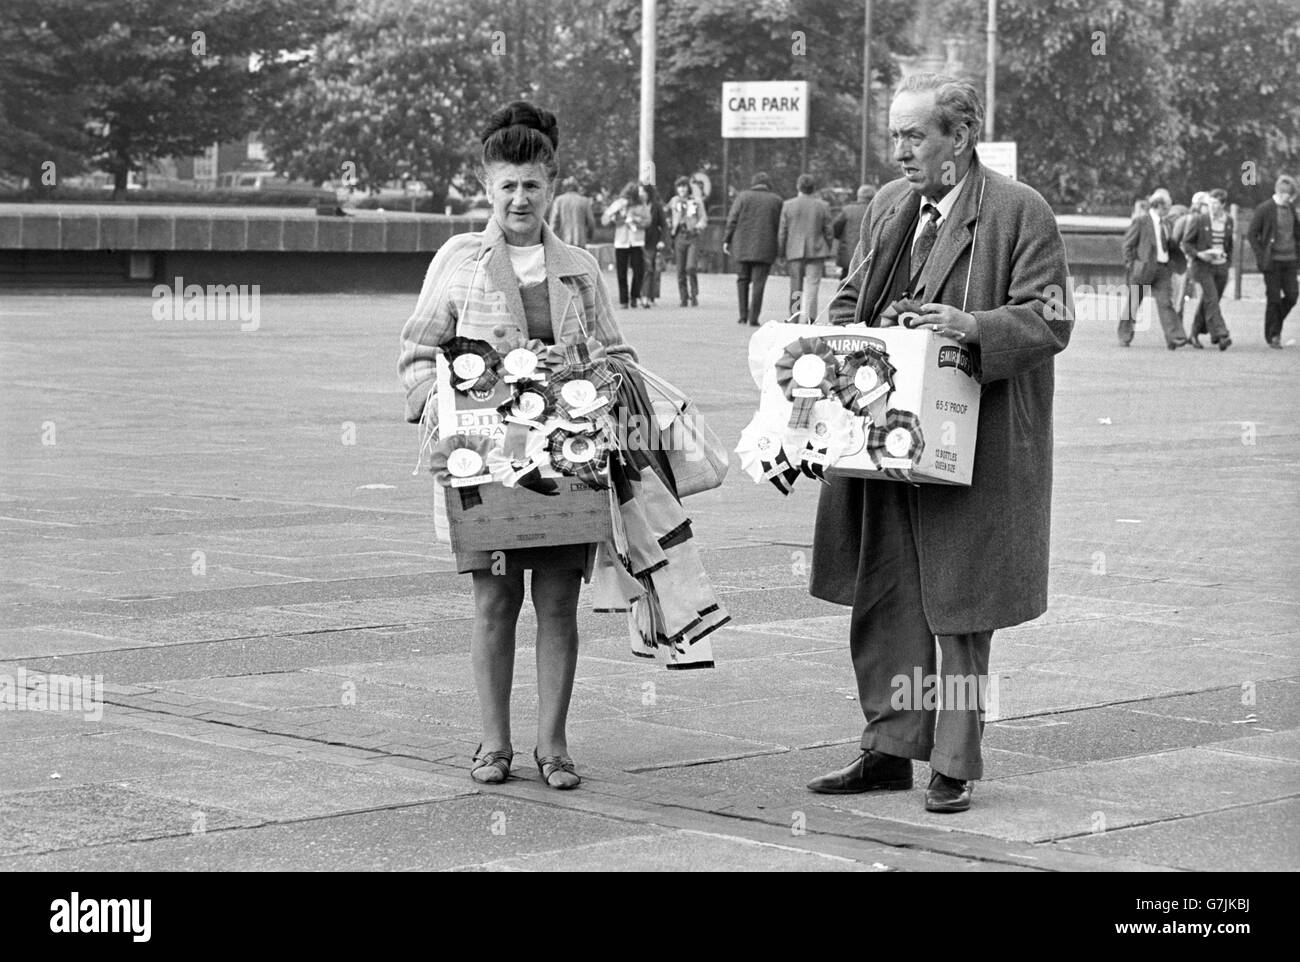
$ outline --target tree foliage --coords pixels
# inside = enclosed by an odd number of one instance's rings
[[[995,131],[998,139],[1018,142],[1019,178],[1033,185],[1057,206],[1083,209],[1124,203],[1162,181],[1184,163],[1179,138],[1179,120],[1171,104],[1175,80],[1171,65],[1162,55],[1161,4],[1156,0],[1001,0],[998,10],[999,48]]]
[[[84,128],[85,99],[62,68],[62,50],[58,40],[40,18],[41,0],[10,0],[0,8],[0,171],[29,178],[34,185],[52,186],[51,181],[83,170],[90,147]]]
[[[215,142],[237,139],[254,129],[268,101],[289,84],[316,38],[334,19],[336,0],[46,0],[39,4],[20,3],[21,28],[41,40],[48,59],[41,93],[55,101],[63,94],[75,95],[81,110],[74,126],[65,108],[58,116],[89,145],[89,160],[114,173],[116,188],[124,189],[128,174],[163,156],[196,154]],[[28,132],[41,137],[39,127]]]
[[[484,23],[483,6],[459,0],[414,4],[400,0],[357,0],[347,21],[321,41],[309,81],[289,91],[268,115],[262,129],[269,153],[281,169],[295,176],[319,183],[333,180],[366,188],[401,178],[423,180],[440,198],[454,178],[464,173],[472,159],[476,135],[500,86],[501,39]]]
[[[1178,141],[1187,163],[1170,177],[1170,184],[1184,194],[1221,186],[1234,200],[1254,205],[1270,196],[1277,174],[1300,168],[1300,9],[1293,0],[1183,0],[1170,19],[1170,55],[1176,79],[1172,106],[1181,119]]]

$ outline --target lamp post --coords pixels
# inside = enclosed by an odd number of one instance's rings
[[[870,54],[872,19],[872,0],[864,0],[863,74],[862,89],[860,160],[860,173],[859,184],[866,184],[868,169],[871,78],[871,59]]]
[[[654,160],[655,70],[656,46],[656,0],[642,0],[642,28],[639,159],[638,176],[641,183],[656,184]]]

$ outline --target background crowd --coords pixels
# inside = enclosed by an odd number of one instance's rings
[[[1228,194],[1223,188],[1193,193],[1189,205],[1173,205],[1169,191],[1161,187],[1135,205],[1133,218],[1123,240],[1124,256],[1134,311],[1122,311],[1117,333],[1121,347],[1129,347],[1135,334],[1136,311],[1149,293],[1169,351],[1188,345],[1201,350],[1200,334],[1209,334],[1211,343],[1223,351],[1233,344],[1220,305],[1227,284],[1236,241],[1236,224],[1228,208]],[[1282,349],[1282,323],[1297,300],[1297,250],[1300,246],[1300,219],[1295,208],[1298,187],[1293,176],[1283,174],[1276,179],[1272,196],[1253,209],[1246,235],[1264,282],[1266,303],[1263,336],[1270,348]]]

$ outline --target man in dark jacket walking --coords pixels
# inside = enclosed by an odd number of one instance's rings
[[[1266,303],[1264,336],[1270,347],[1280,349],[1283,320],[1297,301],[1297,266],[1300,247],[1300,218],[1295,207],[1297,191],[1296,181],[1288,175],[1282,175],[1276,181],[1274,195],[1254,210],[1249,230],[1249,239],[1265,283]]]
[[[771,189],[769,176],[761,171],[752,177],[750,189],[743,191],[736,197],[727,220],[722,251],[738,260],[737,283],[739,310],[739,323],[758,327],[766,281],[778,250],[778,232],[783,201]]]

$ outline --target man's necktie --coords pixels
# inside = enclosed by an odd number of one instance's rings
[[[911,256],[912,292],[916,293],[917,284],[928,257],[935,243],[937,236],[937,221],[939,217],[939,211],[937,206],[928,203],[923,206],[921,215],[928,218],[914,247]]]

